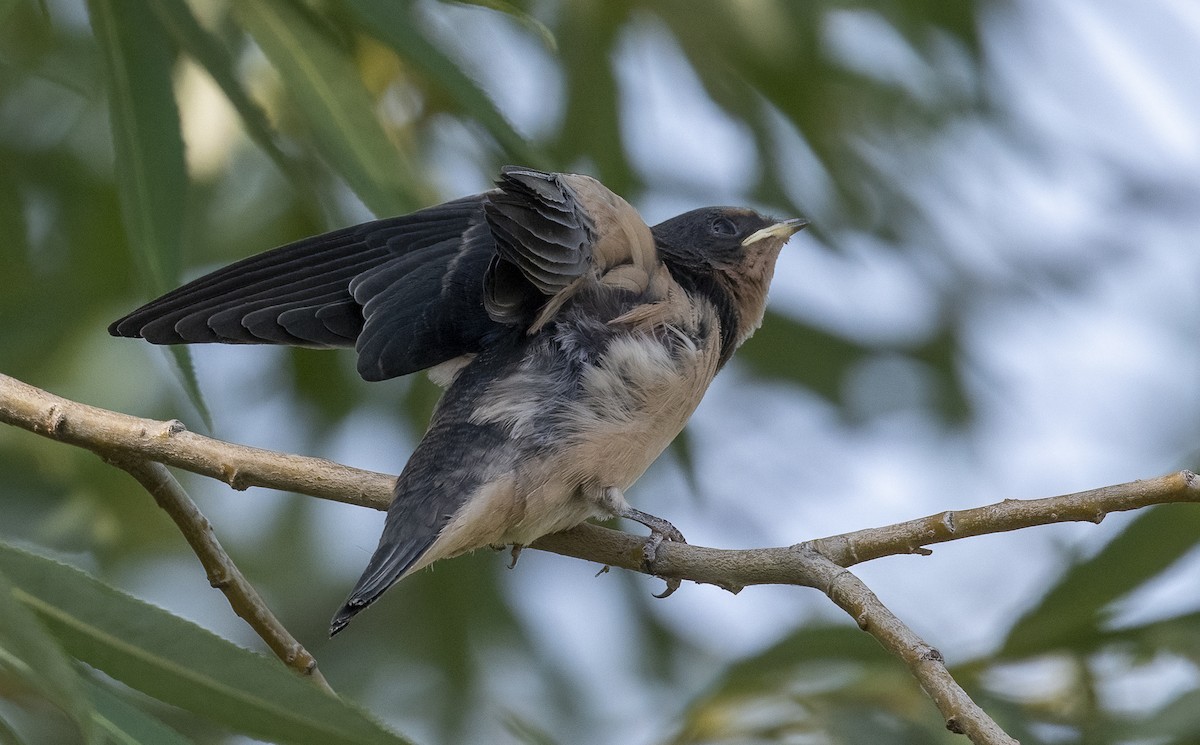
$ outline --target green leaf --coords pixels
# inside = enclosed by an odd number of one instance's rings
[[[27,218],[22,200],[22,195],[18,189],[18,178],[11,172],[15,169],[12,162],[15,158],[12,153],[4,149],[0,149],[0,155],[10,172],[0,175],[0,235],[6,236],[4,249],[0,251],[0,275],[9,279],[10,284],[20,271],[27,271],[29,248],[27,240],[28,230]],[[15,293],[11,288],[3,300],[12,300]]]
[[[1200,541],[1200,512],[1190,505],[1164,505],[1143,512],[1121,533],[1092,558],[1075,564],[1045,595],[1040,603],[1016,622],[1007,637],[999,655],[1009,658],[1031,656],[1062,648],[1089,648],[1100,638],[1100,627],[1105,619],[1103,612],[1111,603],[1154,578]]]
[[[843,379],[849,369],[869,356],[870,350],[860,345],[769,310],[761,327],[738,351],[736,358],[749,365],[757,373],[765,377],[800,383],[822,397],[832,401],[840,400]]]
[[[689,704],[674,743],[775,741],[781,732],[828,733],[826,739],[836,742],[932,743],[955,740],[927,715],[927,704],[903,663],[885,653],[874,638],[851,625],[803,626],[758,654],[735,661],[704,695]]]
[[[505,728],[516,741],[525,745],[560,745],[557,740],[548,733],[514,711],[505,711],[503,721]]]
[[[174,97],[172,78],[173,56],[160,23],[141,0],[88,0],[94,34],[101,49],[108,89],[118,188],[126,230],[152,289],[157,295],[171,288],[179,274],[184,199],[187,181],[178,110]]]
[[[1200,612],[1194,612],[1133,626],[1126,626],[1104,631],[1100,637],[1100,645],[1121,645],[1123,649],[1133,649],[1137,655],[1148,659],[1163,652],[1180,655],[1196,663],[1200,663]]]
[[[568,163],[583,161],[593,163],[592,173],[617,194],[631,195],[637,192],[638,178],[624,154],[620,122],[622,105],[611,60],[615,54],[631,10],[627,3],[601,2],[564,3],[560,8],[562,17],[558,25],[560,38],[570,39],[571,43],[562,45],[560,52],[566,95],[565,117],[559,131],[554,154],[559,162]]]
[[[803,626],[756,655],[741,659],[726,670],[713,695],[744,694],[772,690],[781,680],[793,676],[800,665],[813,665],[857,663],[888,668],[903,669],[902,663],[888,656],[871,636],[852,626],[847,625]]]
[[[99,743],[101,734],[94,724],[92,707],[83,691],[83,682],[67,655],[38,619],[16,596],[17,591],[1,571],[0,573],[0,668],[7,668],[22,680],[34,687],[75,722],[86,743]]]
[[[201,25],[184,0],[156,0],[151,7],[159,21],[181,48],[208,72],[241,117],[247,133],[294,183],[300,182],[302,167],[282,151],[277,141],[277,135],[270,125],[266,113],[250,96],[236,75],[234,61],[225,46]]]
[[[185,737],[156,718],[121,699],[105,686],[93,681],[88,681],[88,692],[96,711],[96,720],[108,738],[109,742],[121,745],[189,745],[192,741]]]
[[[412,3],[392,0],[345,0],[347,4],[358,18],[364,31],[389,46],[401,57],[446,91],[458,104],[466,115],[477,121],[489,132],[514,160],[534,166],[550,167],[545,155],[532,149],[527,141],[518,133],[484,90],[466,73],[416,28],[411,14]]]
[[[418,181],[396,147],[388,138],[375,114],[374,104],[349,54],[338,47],[311,22],[310,17],[282,0],[262,0],[234,6],[238,17],[279,72],[298,112],[310,126],[318,147],[332,166],[376,215],[396,214],[416,209],[422,201],[410,185]]]
[[[171,345],[167,350],[175,364],[173,368],[189,399],[196,409],[209,432],[214,429],[211,413],[207,406],[202,393],[189,348],[183,345]]]
[[[355,706],[325,692],[291,672],[276,660],[245,650],[194,624],[104,584],[74,568],[0,543],[0,571],[4,571],[17,589],[17,597],[34,610],[68,653],[145,694],[208,718],[241,733],[265,740],[318,745],[384,743],[395,745],[407,741],[391,733]]]
[[[166,41],[165,30],[142,0],[88,0],[93,32],[101,49],[108,92],[118,191],[125,229],[151,295],[161,295],[176,284],[180,273],[182,229],[187,177],[179,116],[171,78],[174,56]],[[171,349],[186,392],[211,430],[211,420],[192,366],[189,352],[184,346]]]

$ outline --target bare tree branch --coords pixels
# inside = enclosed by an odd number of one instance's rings
[[[1017,741],[1006,734],[968,695],[951,675],[940,652],[919,637],[886,607],[856,575],[825,557],[810,544],[802,544],[800,552],[810,573],[809,581],[803,583],[821,591],[857,621],[860,628],[870,634],[889,652],[903,661],[944,716],[947,730],[966,736],[974,743],[1018,745]]]
[[[1158,504],[1200,502],[1200,477],[1186,470],[1154,478],[1065,495],[1031,500],[1008,499],[991,505],[959,511],[948,511],[896,524],[816,539],[788,547],[731,550],[665,542],[658,549],[655,574],[717,585],[735,591],[745,586],[764,584],[802,584],[806,561],[804,551],[810,548],[843,567],[894,554],[931,554],[925,545],[1055,523],[1076,521],[1099,522],[1107,513],[1138,509]],[[635,571],[646,571],[641,565],[641,537],[587,524],[537,540],[532,547]]]
[[[152,495],[159,506],[172,518],[205,569],[211,586],[223,592],[233,610],[261,637],[280,660],[299,674],[310,677],[322,688],[332,694],[333,690],[318,669],[316,659],[290,633],[274,615],[221,546],[209,522],[168,469],[160,463],[115,456],[108,461],[129,473]]]
[[[1193,472],[1184,470],[1160,477],[1058,496],[1031,500],[1007,499],[998,503],[964,510],[947,511],[893,525],[856,531],[813,541],[818,551],[844,567],[885,556],[906,553],[929,554],[924,546],[959,539],[1056,523],[1077,521],[1099,523],[1110,513],[1138,509],[1153,505],[1174,502],[1200,502],[1200,480]]]
[[[813,587],[825,593],[893,654],[902,659],[944,715],[949,730],[967,735],[973,743],[1015,743],[967,696],[948,673],[940,654],[906,627],[845,567],[891,554],[929,554],[928,544],[1064,521],[1099,521],[1110,512],[1136,509],[1155,504],[1200,501],[1200,479],[1187,470],[1161,477],[1045,499],[1009,500],[979,508],[945,512],[897,524],[818,539],[788,547],[728,550],[676,543],[660,545],[654,571],[657,575],[717,585],[733,591],[752,584],[787,584]],[[0,374],[0,421],[90,450],[119,463],[151,460],[218,479],[237,489],[265,486],[377,509],[386,509],[393,481],[391,476],[347,467],[327,460],[297,456],[231,444],[187,432],[181,423],[141,419],[69,401]],[[641,559],[644,538],[588,524],[537,540],[532,547],[630,570],[648,572]]]
[[[382,510],[386,509],[395,477],[345,466],[325,459],[304,457],[233,444],[191,433],[178,419],[165,422],[139,418],[64,399],[0,373],[0,421],[107,456],[125,455],[158,462],[222,481],[238,491],[253,486],[263,486]]]

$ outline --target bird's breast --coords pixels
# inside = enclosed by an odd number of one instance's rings
[[[587,492],[611,486],[627,489],[678,434],[698,404],[717,370],[719,355],[719,318],[710,303],[687,296],[680,290],[658,302],[638,304],[606,320],[585,312],[561,318],[529,347],[520,365],[491,384],[474,409],[472,422],[501,424],[530,456],[520,466],[534,512],[541,497],[550,502],[563,498],[558,491]]]
[[[699,338],[676,326],[668,325],[652,333],[631,332],[613,337],[597,362],[582,371],[577,396],[562,408],[559,416],[566,443],[557,462],[584,491],[601,490],[611,485],[625,490],[639,477],[679,433],[702,398],[716,371],[718,351],[715,339]]]

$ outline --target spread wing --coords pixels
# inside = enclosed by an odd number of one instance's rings
[[[603,236],[587,206],[603,191],[599,204],[616,197],[592,179],[506,166],[493,191],[448,202],[404,216],[383,219],[305,239],[248,258],[201,277],[137,309],[108,327],[112,335],[144,339],[155,344],[202,343],[238,343],[357,348],[359,373],[367,380],[380,380],[414,372],[481,349],[493,337],[514,326],[527,329],[551,306],[556,309],[570,296],[576,280],[588,273]]]
[[[112,335],[139,338],[158,344],[197,343],[249,343],[323,347],[358,346],[360,372],[369,380],[385,379],[419,370],[474,350],[495,323],[481,312],[481,277],[496,248],[483,219],[484,194],[440,204],[405,216],[383,219],[308,238],[248,258],[205,275],[149,303],[109,326]]]

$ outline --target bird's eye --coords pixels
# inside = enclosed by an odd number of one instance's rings
[[[724,217],[716,217],[711,224],[711,230],[715,235],[732,236],[737,233],[737,229],[733,222],[729,219]]]

